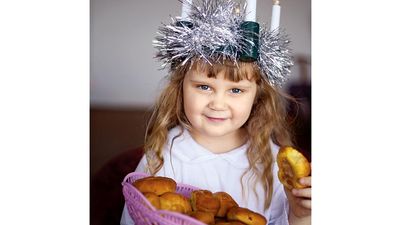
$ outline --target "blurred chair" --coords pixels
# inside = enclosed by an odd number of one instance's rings
[[[296,98],[299,104],[290,104],[289,109],[289,116],[294,134],[295,144],[303,154],[305,154],[309,161],[311,161],[311,100],[311,85],[309,69],[311,63],[307,56],[296,56],[296,62],[299,66],[300,70],[300,79],[296,82],[291,84],[288,88],[288,93],[292,96]]]
[[[120,220],[124,204],[124,198],[122,192],[122,187],[121,183],[127,174],[135,170],[144,153],[143,149],[141,146],[140,148],[132,149],[123,152],[107,162],[91,179],[90,184],[90,225],[109,225],[120,224]]]

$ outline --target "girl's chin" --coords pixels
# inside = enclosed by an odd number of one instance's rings
[[[199,129],[197,132],[197,134],[210,138],[211,137],[220,138],[225,136],[230,135],[234,133],[234,130],[230,129],[228,129],[220,127],[206,127],[208,128]]]

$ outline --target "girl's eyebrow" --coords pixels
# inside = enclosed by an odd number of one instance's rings
[[[234,82],[230,82],[229,85],[231,87],[243,89],[248,89],[252,87],[250,85],[242,84]],[[194,83],[199,83],[206,84],[208,85],[212,83],[205,80],[200,80],[190,79],[190,81]]]
[[[251,87],[252,86],[242,85],[237,84],[239,85],[231,85],[232,87],[242,89],[250,89]]]
[[[210,83],[206,80],[198,80],[190,79],[191,82],[198,83]]]

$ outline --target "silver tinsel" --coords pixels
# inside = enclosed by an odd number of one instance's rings
[[[287,80],[290,74],[290,67],[293,66],[293,58],[291,55],[291,51],[288,46],[290,42],[289,40],[282,30],[269,31],[265,27],[260,30],[260,40],[259,53],[258,64],[260,68],[265,79],[272,85],[281,87],[283,83]]]
[[[192,22],[192,26],[177,23],[181,18],[171,18],[172,22],[168,25],[164,24],[159,29],[158,35],[153,42],[158,51],[155,57],[163,62],[163,68],[170,64],[172,69],[184,65],[192,59],[197,58],[203,59],[210,64],[221,61],[221,59],[228,59],[236,63],[239,59],[239,53],[247,51],[245,47],[248,41],[244,36],[240,26],[244,19],[245,6],[239,4],[232,0],[195,0],[191,7],[188,22]],[[260,31],[259,40],[259,56],[257,63],[261,70],[266,81],[273,85],[281,86],[290,74],[290,67],[294,64],[288,47],[289,41],[282,31],[279,30],[271,32],[263,26]]]

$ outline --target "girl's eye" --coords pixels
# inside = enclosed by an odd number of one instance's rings
[[[233,88],[232,90],[231,88],[231,92],[235,94],[238,94],[242,92],[242,90],[237,88]]]
[[[207,85],[199,85],[198,88],[200,88],[202,90],[207,90],[205,91],[210,90],[210,87]]]

